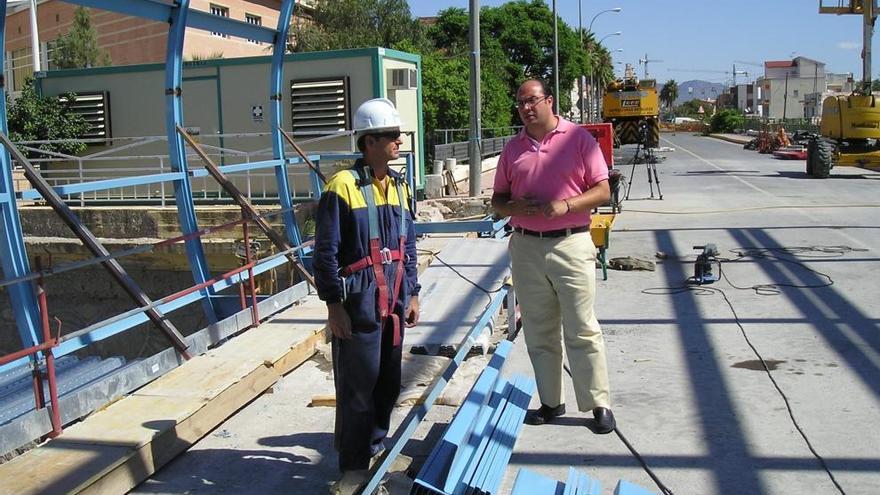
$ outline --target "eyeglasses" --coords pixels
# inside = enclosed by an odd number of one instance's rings
[[[373,134],[372,135],[378,138],[385,138],[392,141],[399,139],[401,135],[401,131],[384,131],[386,132],[381,132]]]
[[[534,96],[527,99],[521,100],[517,100],[515,107],[520,108],[533,107],[542,101],[546,100],[550,95],[545,95],[543,96]]]

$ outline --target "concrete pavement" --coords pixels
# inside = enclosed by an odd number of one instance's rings
[[[675,148],[658,167],[664,200],[649,200],[645,165],[617,165],[634,183],[611,235],[609,257],[632,256],[658,262],[656,272],[609,272],[609,280],[598,282],[597,311],[606,335],[614,408],[620,430],[664,484],[677,494],[732,494],[839,493],[831,476],[847,494],[876,494],[880,483],[880,339],[875,270],[880,238],[876,217],[879,174],[857,169],[835,169],[826,181],[805,176],[803,161],[780,161],[719,140],[681,133],[662,136],[662,145]],[[335,454],[332,448],[333,409],[306,407],[311,396],[333,390],[326,365],[315,359],[286,377],[272,392],[259,398],[134,492],[145,493],[323,493],[335,474]],[[620,477],[660,492],[617,435],[593,435],[582,423],[589,414],[577,413],[569,386],[569,414],[556,424],[523,427],[500,493],[508,493],[518,468],[526,467],[563,481],[570,465],[601,481],[606,494]],[[692,247],[712,242],[719,246],[723,281],[697,289],[687,286],[697,252]],[[437,405],[405,452],[420,463],[431,446],[431,441],[455,410]],[[519,338],[504,373],[532,373],[525,347]]]

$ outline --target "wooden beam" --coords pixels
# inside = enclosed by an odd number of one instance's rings
[[[269,321],[186,363],[125,398],[70,427],[59,437],[0,466],[0,494],[77,493],[111,494],[128,492],[274,384],[285,374],[299,366],[313,355],[318,344],[325,341],[326,308],[312,295],[303,305],[294,305],[278,315],[280,323]]]

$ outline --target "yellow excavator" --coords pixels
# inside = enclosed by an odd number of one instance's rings
[[[816,178],[828,178],[833,167],[838,166],[880,167],[880,102],[871,90],[871,44],[874,22],[877,15],[877,0],[819,0],[819,13],[840,15],[853,14],[863,16],[863,74],[862,81],[850,95],[830,96],[824,100],[820,128],[820,134],[809,141],[807,153],[806,174]]]

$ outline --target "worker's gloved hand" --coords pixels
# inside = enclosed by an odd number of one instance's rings
[[[414,296],[410,298],[409,303],[406,309],[404,314],[405,318],[405,327],[414,327],[418,323],[419,317],[419,301],[418,296]]]
[[[351,338],[351,321],[350,317],[345,310],[342,303],[334,303],[332,304],[328,304],[328,327],[333,336],[340,339],[347,339]]]

